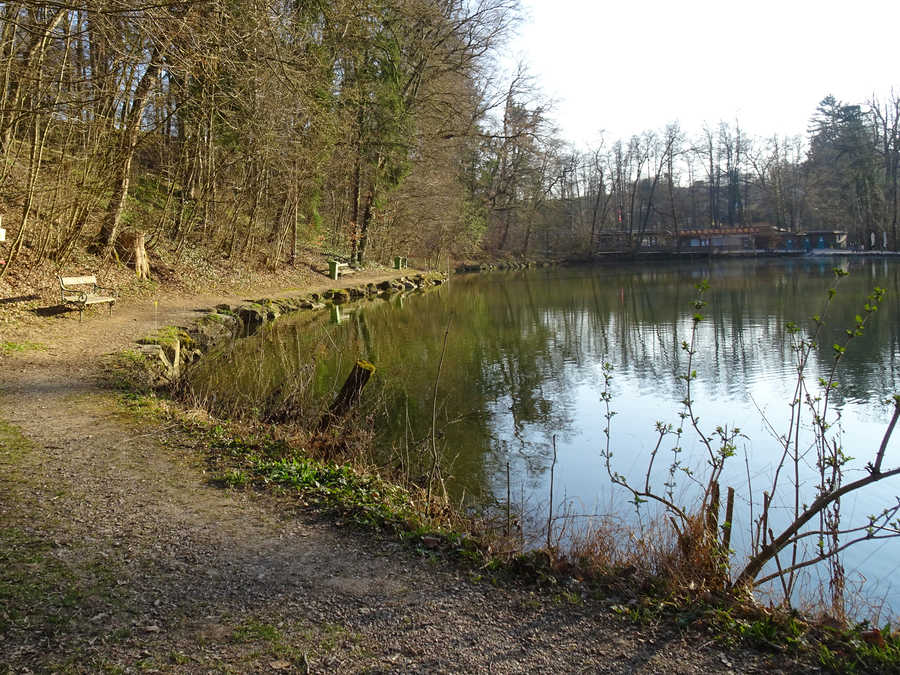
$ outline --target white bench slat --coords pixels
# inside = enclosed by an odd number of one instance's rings
[[[96,284],[97,282],[96,276],[90,275],[91,276],[68,277],[59,277],[60,281],[63,286],[71,285],[75,285]]]
[[[104,303],[108,302],[113,303],[116,301],[116,298],[109,296],[96,296],[88,295],[83,304],[89,305],[92,304]]]

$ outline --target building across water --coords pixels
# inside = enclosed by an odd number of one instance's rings
[[[679,231],[677,235],[677,247],[681,250],[709,249],[719,251],[805,251],[816,249],[848,249],[848,235],[846,231],[832,230],[813,230],[802,232],[790,232],[768,225],[726,228],[691,229]]]
[[[594,238],[594,251],[611,253],[631,250],[635,252],[726,253],[754,252],[787,253],[795,254],[818,251],[844,251],[850,249],[847,230],[811,230],[792,232],[766,224],[748,226],[709,228],[689,228],[672,231],[647,230],[642,232],[614,231],[599,231]]]

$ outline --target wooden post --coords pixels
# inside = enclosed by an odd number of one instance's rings
[[[324,430],[334,421],[345,415],[359,400],[363,389],[376,369],[374,365],[364,360],[358,360],[351,371],[342,388],[327,412],[322,417],[316,429],[320,432]]]

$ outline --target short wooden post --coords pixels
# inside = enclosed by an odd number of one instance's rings
[[[338,266],[339,264],[337,260],[328,260],[329,270],[329,277],[333,280],[338,280],[339,276]]]
[[[333,421],[342,417],[359,401],[363,389],[376,369],[374,365],[364,360],[358,360],[355,364],[343,386],[329,409],[323,416],[318,424],[317,431],[324,431]]]

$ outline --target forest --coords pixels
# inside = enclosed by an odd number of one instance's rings
[[[504,67],[504,50],[520,19],[517,0],[210,0],[152,3],[141,0],[82,0],[63,4],[20,0],[0,3],[0,214],[8,238],[0,244],[0,280],[15,265],[49,263],[61,268],[75,252],[89,250],[105,256],[141,238],[153,257],[175,263],[190,249],[270,269],[296,262],[300,250],[326,251],[356,264],[408,254],[423,266],[478,256],[587,259],[609,250],[637,250],[649,234],[764,224],[796,233],[808,229],[845,229],[853,246],[897,249],[900,96],[845,103],[828,94],[811,114],[807,136],[755,138],[736,121],[712,123],[695,135],[674,124],[589,148],[572,148],[554,127],[552,107],[524,68]]]

